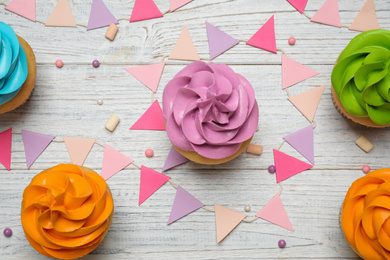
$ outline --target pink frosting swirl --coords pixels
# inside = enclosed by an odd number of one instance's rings
[[[257,129],[259,114],[258,108],[253,87],[244,77],[234,72],[231,68],[224,64],[207,63],[200,61],[196,61],[187,66],[182,70],[166,85],[163,95],[163,115],[166,122],[166,130],[169,138],[176,147],[185,151],[194,151],[203,156],[212,159],[220,159],[225,158],[237,152],[243,142],[251,138]]]

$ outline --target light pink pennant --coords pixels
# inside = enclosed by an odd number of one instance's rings
[[[306,92],[293,96],[289,97],[288,100],[310,121],[311,122],[313,122],[314,117],[325,87],[325,85],[324,85],[320,87],[317,87]]]
[[[275,175],[276,173],[276,179],[277,183],[278,183],[299,173],[308,169],[312,168],[313,166],[302,161],[298,159],[288,155],[275,149],[273,150],[274,156],[274,161],[276,170]]]
[[[220,205],[215,203],[216,230],[217,232],[217,243],[219,243],[229,234],[230,234],[233,229],[235,229],[246,216],[245,214],[236,211]]]
[[[3,164],[5,168],[9,171],[10,171],[11,157],[12,136],[12,128],[9,129],[4,131],[0,133],[0,163]]]
[[[160,173],[142,165],[141,168],[140,188],[139,197],[139,206],[164,184],[170,179],[170,177]]]
[[[166,171],[174,167],[185,163],[189,161],[189,159],[188,159],[182,155],[172,146],[167,158],[164,165],[162,172]]]
[[[170,10],[171,12],[183,6],[192,1],[194,0],[170,0]]]
[[[200,60],[188,30],[187,26],[184,26],[180,36],[174,47],[171,52],[168,58],[170,59],[179,60],[188,60],[193,61]]]
[[[285,140],[293,147],[312,164],[314,165],[314,152],[313,131],[313,127],[314,126],[310,125],[309,126],[288,135],[282,138]]]
[[[36,1],[34,0],[12,0],[5,8],[5,9],[21,16],[30,20],[34,22],[36,21]]]
[[[134,67],[125,68],[125,70],[135,77],[137,79],[147,87],[155,93],[156,93],[160,80],[162,74],[164,69],[165,63],[163,62],[161,63],[153,64]]]
[[[319,74],[319,73],[293,60],[284,55],[282,55],[282,89],[288,88],[289,87],[300,82],[316,75]]]
[[[91,10],[87,27],[87,31],[90,30],[107,26],[109,26],[111,23],[118,24],[117,20],[106,6],[102,0],[93,0],[91,7]]]
[[[192,195],[185,190],[180,186],[178,186],[173,205],[171,211],[170,216],[168,221],[168,225],[185,216],[204,206],[204,204],[197,199]]]
[[[285,209],[278,193],[255,215],[258,217],[265,220],[275,224],[291,231],[294,231]]]
[[[316,13],[310,20],[310,21],[328,25],[337,27],[341,28],[340,14],[339,16],[338,0],[326,0],[326,1]]]
[[[361,31],[365,31],[375,29],[379,29],[379,26],[375,9],[374,0],[367,0],[364,4],[357,16],[355,18],[351,25],[349,26],[349,30]]]
[[[163,118],[162,110],[157,100],[154,101],[154,102],[148,109],[134,124],[130,129],[131,130],[165,130],[165,122]]]
[[[90,152],[96,140],[96,139],[87,138],[67,137],[63,137],[66,146],[72,162],[74,164],[82,166],[83,165],[85,160]]]
[[[302,14],[306,6],[308,0],[287,0],[294,8]]]
[[[52,13],[48,19],[45,25],[45,26],[66,27],[76,27],[76,23],[69,3],[68,0],[59,0],[56,5]]]
[[[213,59],[231,48],[239,43],[239,41],[207,22],[206,21],[206,26],[208,41],[209,47],[210,59]]]
[[[246,44],[259,48],[275,53],[277,52],[276,42],[275,37],[274,16],[273,14],[271,17],[246,43]]]
[[[133,162],[133,160],[106,144],[104,150],[103,161],[101,175],[105,180],[107,180],[114,175],[126,167]]]
[[[156,5],[153,0],[135,0],[135,2],[130,19],[130,22],[134,22],[144,20],[152,19],[162,17],[164,16],[162,14]]]
[[[46,135],[33,132],[21,129],[21,133],[22,131],[22,136],[25,152],[27,168],[30,168],[31,166],[35,161],[42,153],[52,141],[55,137],[53,136]]]

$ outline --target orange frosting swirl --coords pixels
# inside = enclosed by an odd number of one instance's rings
[[[390,259],[390,173],[390,169],[379,169],[371,172],[365,176],[356,180],[349,189],[346,195],[343,205],[341,219],[341,223],[345,238],[354,250],[364,258],[372,260],[381,259]]]
[[[70,164],[61,164],[43,171],[34,177],[31,182],[24,190],[23,197],[21,215],[21,219],[24,231],[27,238],[30,243],[37,251],[46,256],[64,259],[73,259],[81,257],[89,253],[98,246],[105,236],[111,224],[113,212],[113,201],[110,189],[103,178],[91,169],[81,166]]]

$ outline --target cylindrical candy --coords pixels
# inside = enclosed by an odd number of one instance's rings
[[[105,124],[105,128],[110,131],[111,131],[111,132],[115,130],[116,126],[119,124],[120,120],[118,116],[114,114],[112,114]]]
[[[111,23],[106,32],[105,37],[110,40],[113,41],[118,31],[118,26],[113,23]]]
[[[263,147],[264,146],[258,145],[257,145],[250,143],[247,148],[246,151],[248,153],[254,154],[256,155],[260,155],[262,153]]]

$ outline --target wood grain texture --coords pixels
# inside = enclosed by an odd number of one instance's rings
[[[166,225],[176,191],[168,182],[141,206],[137,207],[140,171],[131,165],[108,180],[115,201],[115,211],[111,228],[102,244],[84,259],[321,259],[359,259],[345,242],[339,227],[339,209],[348,188],[353,181],[363,175],[361,168],[366,163],[374,169],[389,167],[390,134],[388,129],[373,129],[360,126],[343,118],[333,106],[330,93],[330,77],[334,62],[341,51],[358,32],[312,23],[284,0],[265,1],[255,0],[196,0],[162,18],[132,23],[128,22],[135,0],[112,0],[104,2],[116,18],[120,18],[118,34],[113,42],[104,39],[106,28],[87,31],[84,27],[70,28],[46,27],[39,22],[35,23],[0,8],[0,19],[7,23],[33,47],[37,62],[37,77],[35,89],[29,101],[18,109],[0,116],[0,132],[12,127],[15,132],[23,129],[56,136],[59,141],[64,136],[96,138],[99,142],[108,144],[143,165],[161,171],[171,145],[164,131],[129,131],[130,127],[151,104],[151,92],[123,69],[126,67],[161,62],[164,56],[169,55],[184,25],[188,26],[195,46],[201,58],[208,59],[208,45],[205,24],[205,20],[236,38],[246,41],[274,14],[277,48],[283,48],[289,57],[321,73],[288,89],[294,95],[322,85],[327,85],[317,111],[314,135],[315,147],[315,167],[283,182],[282,200],[295,230],[291,232],[260,219],[252,223],[242,223],[220,244],[216,243],[215,214],[201,209],[171,225]],[[285,92],[281,90],[281,53],[273,54],[241,43],[213,61],[217,63],[226,63],[249,80],[255,89],[260,111],[259,131],[255,134],[253,142],[265,146],[262,155],[258,156],[244,153],[232,162],[215,166],[204,166],[189,162],[166,173],[175,181],[209,207],[217,203],[244,213],[244,205],[250,205],[252,210],[247,217],[252,218],[279,190],[275,177],[267,172],[267,167],[273,163],[272,149],[279,146],[283,136],[307,126],[308,122],[290,103]],[[0,238],[0,259],[48,259],[35,252],[26,239],[20,222],[20,205],[23,191],[34,175],[45,169],[70,160],[64,143],[52,143],[27,171],[21,134],[13,134],[11,172],[0,165],[0,229],[11,227],[14,233],[12,238]],[[342,25],[350,25],[365,0],[338,0]],[[155,98],[161,101],[163,89],[167,82],[189,62],[166,60],[166,66]],[[91,0],[69,0],[77,24],[87,24],[91,5]],[[376,0],[375,4],[380,28],[390,29],[390,6],[388,0]],[[95,144],[84,165],[100,172],[103,158],[103,148]],[[37,20],[46,21],[57,1],[53,0],[37,0]],[[364,134],[376,147],[367,154],[355,145],[355,139]],[[103,125],[112,113],[117,114],[121,120],[114,132],[107,131]],[[323,4],[323,0],[309,0],[305,11],[312,16]],[[305,161],[301,155],[285,143],[280,150]],[[169,0],[154,0],[162,12],[169,9]],[[148,159],[143,152],[151,147],[156,155]],[[277,245],[279,239],[286,239],[287,247],[281,250]],[[60,70],[53,65],[58,58],[66,64]],[[289,46],[287,40],[291,35],[297,39],[295,46]],[[93,68],[91,62],[96,58],[102,63],[98,69]],[[104,99],[103,106],[97,105],[97,99]],[[6,5],[11,0],[2,0]]]

